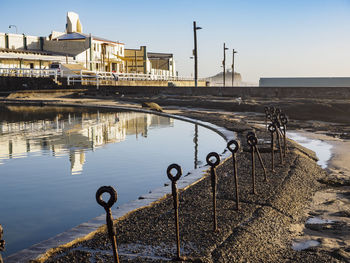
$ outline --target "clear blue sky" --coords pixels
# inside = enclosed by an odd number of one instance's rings
[[[193,47],[193,37],[192,24],[195,19],[203,29],[198,31],[199,77],[211,76],[222,70],[221,63],[223,56],[222,46],[224,41],[229,48],[226,67],[230,67],[232,63],[232,47],[239,52],[236,56],[236,70],[242,74],[243,80],[257,83],[260,77],[307,76],[350,76],[350,0],[266,0],[218,0],[214,1],[200,0],[146,0],[119,1],[61,0],[57,1],[39,0],[0,0],[0,32],[15,32],[7,27],[11,24],[17,25],[19,33],[31,35],[48,36],[52,30],[64,31],[67,11],[73,11],[79,14],[84,32],[125,43],[127,48],[135,48],[145,44],[151,52],[168,52],[174,54],[180,76],[191,76],[193,72],[193,62],[190,58]]]

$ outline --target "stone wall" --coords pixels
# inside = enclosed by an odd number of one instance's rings
[[[175,81],[171,82],[163,81],[119,81],[116,86],[114,83],[110,86],[100,86],[100,90],[107,90],[127,95],[128,94],[167,95],[215,96],[239,98],[240,97],[243,99],[252,97],[263,98],[309,98],[332,99],[350,99],[350,87],[224,87],[204,87],[205,83],[199,83],[200,87],[189,87],[189,85],[193,85],[193,81]],[[71,86],[62,85],[58,87],[53,80],[48,78],[40,78],[0,77],[0,91],[18,90],[27,89],[35,89],[70,88],[79,88],[96,89],[96,85],[90,86],[82,86],[78,84]]]

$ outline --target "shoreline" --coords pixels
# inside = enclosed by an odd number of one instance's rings
[[[235,124],[231,124],[229,125],[231,130],[236,128],[236,132],[237,132],[240,134],[245,131],[248,130],[250,125],[241,123],[240,125]],[[263,207],[257,210],[261,211],[256,213],[263,213],[260,215],[265,215],[266,217],[266,213],[270,215],[271,211],[267,211],[268,208],[263,206]],[[198,118],[200,116],[197,116],[199,114],[199,115],[204,115],[202,114],[197,113],[193,110],[192,111],[192,113],[189,114],[188,112],[191,112],[191,111],[190,109],[187,113],[181,110],[179,111],[182,111],[182,114],[187,115],[191,115]],[[221,113],[220,116],[221,119],[218,121],[224,124],[223,126],[228,126],[227,124],[227,120],[224,119],[222,115],[226,115]],[[223,246],[230,243],[229,238],[230,240],[230,235],[220,246],[224,247]],[[317,253],[313,252],[310,256],[314,257],[316,255],[317,257]],[[179,110],[175,110],[170,110],[170,112],[178,112]],[[260,217],[262,216],[258,217],[262,220],[264,220],[264,217]],[[221,251],[221,255],[222,257],[223,255],[222,253],[225,251]],[[239,136],[241,140],[243,139],[242,136]],[[264,159],[268,159],[265,154],[265,156]],[[322,250],[320,253],[324,256]],[[216,250],[216,252],[211,255],[213,255],[218,252]],[[208,118],[208,116],[207,115],[204,119]],[[137,262],[144,262],[142,261],[134,261]],[[157,261],[149,261],[152,262],[159,262]],[[38,262],[42,262],[40,259]],[[203,178],[204,181],[207,179]],[[213,120],[213,115],[211,119]],[[309,156],[312,156],[312,154],[310,153],[311,155]],[[289,251],[289,252],[293,254],[293,253]],[[55,262],[57,261],[53,261],[51,262]],[[303,155],[305,153],[304,151]],[[307,194],[310,195],[310,193]],[[295,147],[297,146],[292,146]],[[207,261],[210,262],[212,261]]]
[[[5,258],[6,262],[26,262],[34,259],[43,254],[48,250],[60,246],[64,247],[68,244],[72,245],[77,242],[88,238],[105,225],[105,214],[101,214],[100,216],[93,218],[55,236],[12,254]],[[183,116],[166,113],[162,113],[151,111],[151,110],[119,106],[88,105],[66,104],[44,104],[48,106],[77,107],[104,108],[117,109],[134,111],[153,114],[176,119],[196,124],[216,132],[219,136],[223,137],[226,142],[236,137],[235,133],[217,125],[199,120],[193,119]],[[119,220],[138,210],[152,205],[152,203],[160,201],[167,195],[171,194],[171,186],[165,186],[150,190],[152,192],[141,196],[142,198],[137,199],[112,209],[112,214],[114,218]],[[187,173],[186,177],[182,177],[178,182],[178,190],[184,190],[203,179],[209,168],[208,164],[192,170]],[[230,156],[229,152],[225,148],[223,152],[219,154],[223,162]]]

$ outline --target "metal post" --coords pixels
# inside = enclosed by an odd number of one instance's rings
[[[202,29],[201,27],[197,27],[196,25],[196,21],[193,21],[194,40],[194,47],[193,51],[194,59],[194,76],[195,88],[197,88],[198,84],[198,68],[197,51],[197,36],[196,31]]]
[[[98,204],[99,204],[105,209],[106,213],[106,221],[107,225],[108,235],[112,244],[113,255],[115,263],[119,263],[119,257],[117,248],[116,235],[116,230],[113,221],[112,213],[111,212],[111,208],[117,200],[117,193],[113,187],[109,186],[102,186],[97,190],[96,195],[96,200]],[[110,198],[106,203],[102,198],[102,197],[103,193],[107,193],[110,194]]]
[[[213,230],[214,232],[218,230],[217,224],[216,207],[216,192],[217,178],[216,174],[215,167],[219,165],[220,161],[220,157],[216,152],[212,152],[208,154],[206,158],[207,164],[212,168],[210,169],[211,175],[211,182],[213,198],[212,200],[213,202]],[[216,161],[212,161],[211,158],[214,158],[215,160]]]
[[[229,49],[225,46],[225,42],[223,45],[223,63],[222,61],[223,65],[223,85],[225,88],[225,77],[226,73],[225,70],[226,72],[225,68],[226,56],[225,57],[226,51],[227,50]]]
[[[232,86],[234,86],[234,57],[235,53],[236,53],[238,52],[234,50],[236,49],[233,49],[232,64]]]
[[[171,180],[172,184],[172,191],[174,208],[175,224],[176,238],[177,254],[175,260],[180,261],[178,260],[182,260],[180,252],[180,243],[179,222],[179,215],[178,211],[179,205],[179,201],[177,187],[176,185],[182,174],[182,170],[180,166],[176,164],[171,164],[167,169],[167,175],[170,180]],[[174,168],[176,170],[176,174],[174,175],[173,176],[171,172]]]

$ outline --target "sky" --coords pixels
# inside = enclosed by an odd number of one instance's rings
[[[137,48],[145,44],[149,52],[158,52],[173,53],[179,75],[188,77],[193,76],[194,64],[192,57],[193,41],[193,20],[203,29],[197,31],[198,51],[198,67],[199,77],[209,77],[222,71],[223,43],[229,48],[226,52],[226,69],[232,66],[232,48],[238,52],[235,56],[235,71],[241,74],[243,81],[256,84],[261,77],[350,77],[350,0],[229,0],[135,0],[129,1],[109,0],[69,0],[50,1],[36,0],[0,0],[0,32],[15,33],[15,28],[9,28],[9,25],[16,25],[19,33],[37,36],[48,36],[52,30],[65,31],[67,11],[78,12],[85,33],[125,43],[125,48]]]

